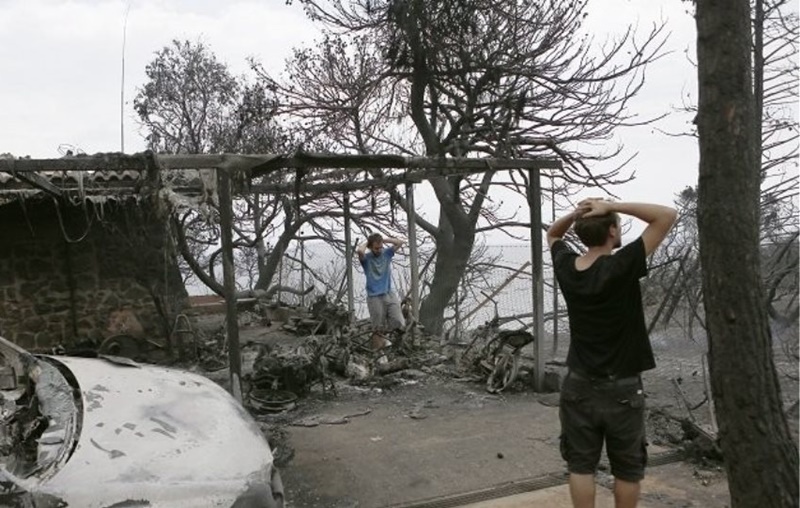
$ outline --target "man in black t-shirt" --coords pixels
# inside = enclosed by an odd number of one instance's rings
[[[676,220],[677,214],[673,208],[650,204],[615,202],[595,198],[582,201],[574,212],[554,222],[547,233],[555,273],[567,306],[570,328],[570,344],[567,360],[569,370],[563,384],[560,403],[561,435],[561,452],[568,465],[571,498],[576,508],[594,507],[595,491],[594,477],[604,442],[615,481],[614,492],[616,508],[636,507],[647,458],[644,425],[644,400],[640,372],[656,367],[644,320],[639,279],[647,275],[646,259],[661,243]],[[620,214],[630,215],[648,223],[639,239],[614,252],[621,246]],[[576,253],[562,239],[573,223],[575,233],[588,250],[583,254]]]

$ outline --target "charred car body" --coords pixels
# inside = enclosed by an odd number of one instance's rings
[[[87,358],[33,355],[0,337],[0,495],[0,505],[16,507],[108,507],[112,506],[278,508],[283,507],[283,491],[269,445],[254,420],[225,390],[206,378],[188,372],[156,366],[140,365],[122,357]]]

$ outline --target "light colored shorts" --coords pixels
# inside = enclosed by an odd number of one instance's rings
[[[392,331],[393,330],[405,328],[405,321],[403,316],[398,298],[393,292],[385,294],[376,296],[368,296],[367,300],[367,304],[372,324],[375,329]]]

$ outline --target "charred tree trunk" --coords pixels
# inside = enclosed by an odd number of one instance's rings
[[[773,355],[760,272],[759,239],[759,199],[760,169],[756,122],[757,118],[752,85],[750,7],[748,0],[697,0],[699,108],[697,119],[700,149],[700,169],[698,215],[703,287],[709,339],[709,354],[713,394],[718,412],[720,438],[728,476],[733,507],[798,507],[798,451],[793,442],[784,415]]]
[[[428,333],[439,334],[443,331],[445,311],[457,289],[466,269],[472,250],[474,242],[474,227],[471,235],[466,231],[455,232],[443,214],[440,218],[440,234],[436,237],[437,255],[434,267],[434,272],[429,293],[422,303],[419,312],[420,321]]]
[[[442,334],[445,310],[456,291],[466,268],[474,243],[477,214],[483,204],[483,196],[479,194],[474,200],[469,213],[462,207],[460,195],[460,178],[439,178],[429,180],[440,204],[439,229],[433,233],[437,247],[437,255],[430,292],[421,305],[419,320],[429,334]],[[397,20],[404,26],[412,56],[412,72],[410,96],[410,115],[424,143],[427,157],[446,157],[446,151],[426,112],[426,98],[432,77],[426,48],[417,22],[422,16],[424,1],[414,0],[408,4],[407,18]],[[483,188],[485,194],[489,189]]]
[[[271,287],[274,277],[280,265],[282,259],[284,255],[299,229],[300,225],[287,220],[284,229],[275,245],[263,264],[259,261],[259,275],[255,287],[258,290],[266,290]]]

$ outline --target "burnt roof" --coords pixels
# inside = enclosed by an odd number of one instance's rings
[[[133,170],[113,171],[108,170],[104,171],[44,171],[36,173],[55,185],[62,188],[78,188],[83,187],[88,189],[97,188],[132,188],[140,179],[141,172]],[[31,185],[20,180],[13,173],[0,172],[0,192],[31,189]]]

